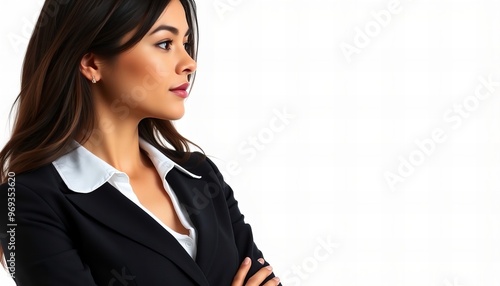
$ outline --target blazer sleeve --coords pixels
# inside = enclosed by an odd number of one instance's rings
[[[7,183],[0,185],[2,217],[0,221],[2,226],[1,241],[6,260],[15,258],[14,262],[7,262],[11,274],[15,279],[16,284],[22,286],[58,286],[62,285],[83,286],[96,285],[89,269],[82,261],[70,238],[67,234],[67,229],[63,222],[43,197],[42,194],[18,183],[9,190]],[[15,210],[13,210],[16,225],[13,227],[6,225],[13,222],[8,222],[6,209],[9,198],[15,197]]]
[[[237,201],[234,196],[234,193],[231,187],[225,182],[221,173],[213,161],[206,157],[207,160],[213,168],[222,187],[226,200],[233,228],[234,236],[239,253],[240,265],[245,257],[250,257],[252,261],[251,267],[245,279],[245,284],[249,278],[255,274],[261,268],[270,264],[268,262],[264,257],[261,251],[259,250],[254,241],[251,226],[245,222],[244,215],[240,212]],[[263,281],[262,285],[276,276],[272,273]],[[266,260],[263,266],[256,259],[263,258]],[[282,285],[281,283],[277,285]]]

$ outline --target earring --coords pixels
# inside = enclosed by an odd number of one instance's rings
[[[92,83],[94,83],[95,85],[96,81],[95,76],[92,76]]]

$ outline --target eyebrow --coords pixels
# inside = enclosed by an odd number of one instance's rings
[[[165,25],[161,25],[159,26],[148,35],[151,35],[157,32],[162,30],[166,30],[171,32],[175,35],[177,35],[179,34],[179,30],[176,28],[171,26]],[[186,36],[190,34],[191,30],[189,29],[188,29],[185,35]]]

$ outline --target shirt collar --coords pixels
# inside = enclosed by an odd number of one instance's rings
[[[72,142],[74,149],[68,153],[60,157],[52,162],[63,180],[71,191],[82,193],[89,193],[95,190],[112,178],[114,174],[127,174],[118,170],[100,158],[95,155],[80,144],[74,140]],[[194,178],[200,179],[202,177],[191,173],[178,164],[173,161],[144,139],[139,136],[139,145],[147,154],[153,163],[159,174],[165,178],[166,174],[174,167]]]

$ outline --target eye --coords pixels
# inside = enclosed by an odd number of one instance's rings
[[[171,40],[168,40],[161,42],[156,45],[163,49],[169,51],[173,41]],[[191,42],[188,42],[184,43],[184,47],[187,51],[188,50],[190,49],[192,45]]]
[[[172,40],[166,40],[168,41],[164,41],[157,44],[157,46],[158,46],[163,49],[168,50],[166,51],[170,50],[170,47],[172,43]],[[166,47],[163,47],[164,46]]]

